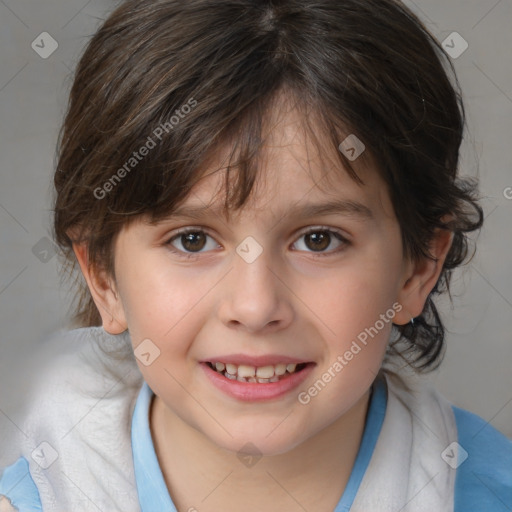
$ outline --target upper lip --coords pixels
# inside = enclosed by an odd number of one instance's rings
[[[245,354],[231,354],[227,355],[223,355],[215,356],[202,360],[203,363],[210,362],[220,362],[238,365],[240,364],[258,367],[273,365],[276,365],[280,363],[291,364],[289,363],[296,364],[313,362],[310,360],[282,355],[275,355],[271,354],[258,356],[252,356]]]

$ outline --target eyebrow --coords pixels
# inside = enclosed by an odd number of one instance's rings
[[[290,217],[300,219],[323,216],[336,215],[352,216],[360,218],[364,220],[371,220],[375,218],[373,213],[368,207],[361,203],[350,200],[335,200],[322,203],[313,203],[299,204],[287,210],[284,217]],[[222,209],[220,206],[213,207],[206,205],[185,205],[178,208],[169,215],[168,219],[185,218],[200,220],[207,215],[221,215]]]

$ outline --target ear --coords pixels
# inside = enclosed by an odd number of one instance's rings
[[[118,293],[115,289],[115,284],[112,278],[108,277],[105,271],[99,271],[89,265],[87,244],[73,244],[73,249],[95,304],[98,309],[102,319],[103,328],[110,334],[119,334],[128,329],[123,306]]]
[[[446,229],[438,229],[429,247],[429,251],[434,260],[423,258],[419,261],[415,263],[408,261],[406,265],[406,270],[404,274],[404,281],[399,292],[398,301],[403,307],[401,311],[397,313],[393,322],[398,325],[405,325],[413,318],[421,314],[428,296],[437,283],[445,261],[453,240],[453,232]]]

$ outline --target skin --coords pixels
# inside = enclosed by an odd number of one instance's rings
[[[392,326],[390,321],[306,406],[298,402],[297,393],[308,389],[351,345],[352,341],[397,302],[403,307],[392,319],[398,326],[421,314],[426,299],[438,279],[451,242],[451,233],[440,231],[431,244],[431,254],[437,258],[414,263],[403,258],[400,230],[384,183],[374,169],[360,165],[358,171],[365,184],[359,185],[334,166],[334,156],[326,166],[326,153],[319,154],[300,127],[302,121],[296,110],[282,108],[272,121],[262,163],[264,177],[248,204],[230,219],[208,213],[201,219],[168,219],[152,226],[143,218],[123,228],[115,244],[115,279],[87,266],[87,247],[75,245],[75,252],[107,331],[113,335],[129,329],[134,349],[148,337],[160,350],[160,355],[149,367],[137,362],[144,377],[156,395],[150,411],[151,430],[159,462],[173,500],[179,511],[293,511],[298,510],[332,511],[343,493],[355,460],[365,424],[370,387],[382,363]],[[283,354],[317,363],[305,383],[284,397],[262,402],[244,402],[226,395],[213,386],[198,365],[201,360],[232,353],[257,354]],[[288,217],[287,213],[295,204],[322,203],[335,198],[357,201],[372,210],[372,218],[346,213],[304,218]],[[184,204],[218,205],[224,175],[212,164]],[[183,236],[172,239],[178,228],[203,228],[209,236],[191,259],[187,259]],[[250,265],[236,253],[236,247],[248,236],[252,236],[264,250]],[[319,252],[304,233],[309,228],[339,232],[348,242],[340,242],[333,234]],[[255,445],[263,457],[252,467],[244,466],[236,454],[248,441]]]
[[[0,496],[0,512],[18,512],[18,509],[13,506],[12,505],[9,499],[4,496]]]

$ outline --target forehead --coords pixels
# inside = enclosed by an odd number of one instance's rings
[[[249,198],[238,213],[230,209],[226,212],[229,217],[243,215],[244,210],[250,215],[267,213],[282,216],[286,211],[291,216],[306,217],[318,214],[341,213],[364,219],[377,215],[392,215],[392,209],[386,186],[376,168],[370,155],[352,163],[363,184],[356,182],[342,166],[336,149],[328,145],[320,132],[313,132],[305,127],[302,115],[295,109],[282,109],[272,114],[266,124],[264,135],[264,143],[258,155],[256,182]],[[227,145],[217,151],[209,161],[201,178],[190,193],[172,213],[173,217],[185,216],[198,219],[207,214],[222,215],[226,197],[226,175],[232,148]],[[230,178],[237,179],[232,174],[240,171],[230,168]]]

